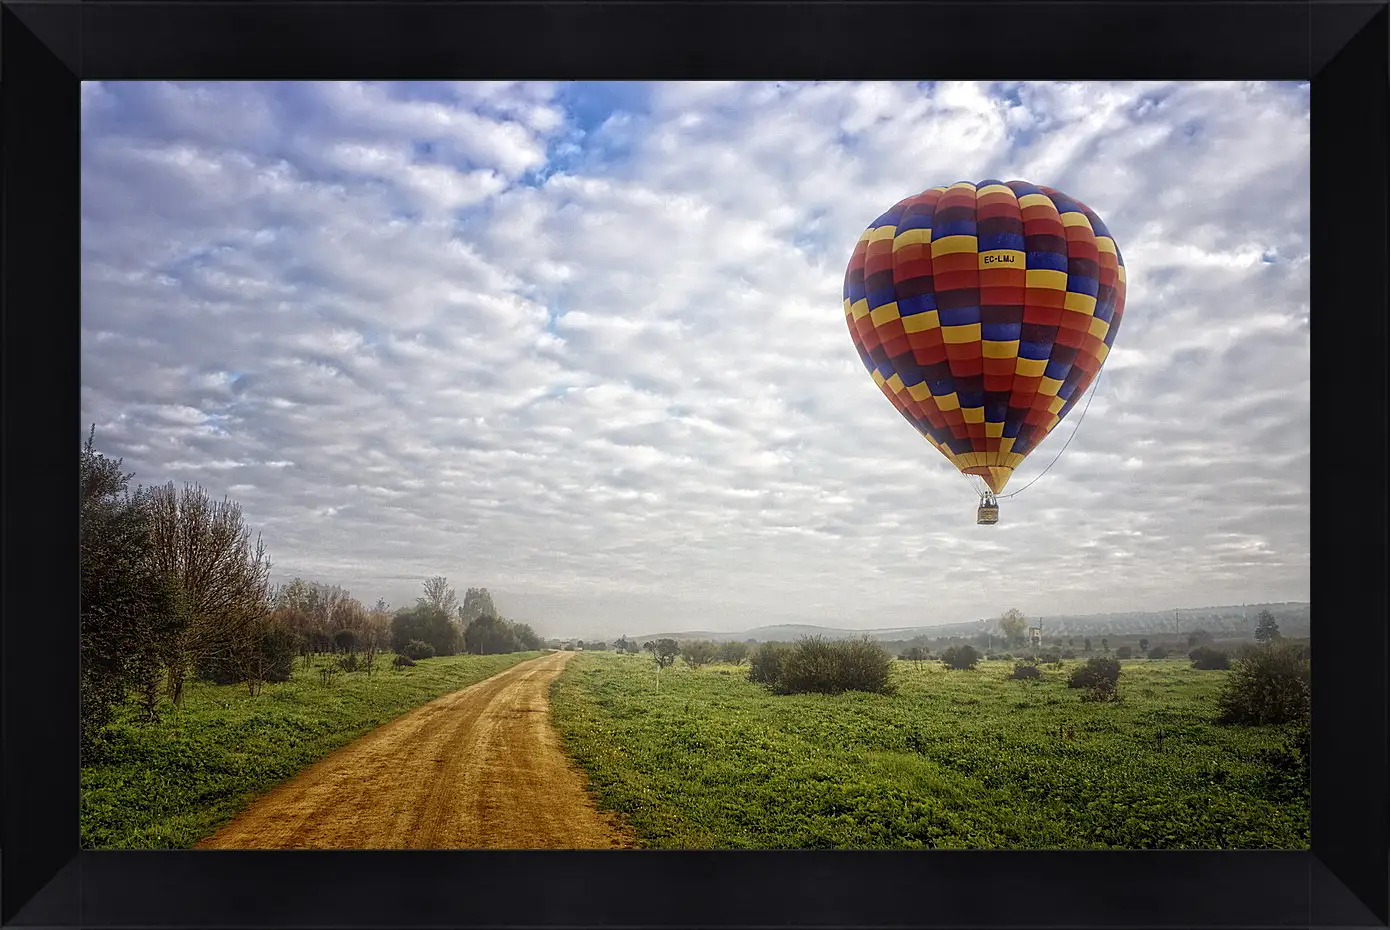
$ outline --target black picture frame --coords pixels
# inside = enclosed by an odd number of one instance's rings
[[[1379,584],[1387,553],[1382,486],[1364,487],[1353,449],[1382,449],[1368,433],[1366,397],[1386,396],[1387,212],[1387,3],[727,3],[4,3],[0,13],[2,325],[0,382],[3,514],[3,668],[0,922],[17,927],[571,926],[1387,927],[1387,608]],[[1078,852],[579,852],[106,852],[78,850],[76,445],[79,437],[79,80],[84,79],[357,78],[388,78],[1080,78],[1307,79],[1312,82],[1313,401],[1312,460],[1319,479],[1312,524],[1313,582],[1321,608],[1312,728],[1312,847],[1311,851]],[[931,74],[909,53],[915,35],[932,36]],[[1331,500],[1335,475],[1357,498],[1355,513]]]

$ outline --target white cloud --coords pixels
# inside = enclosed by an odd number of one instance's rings
[[[553,632],[642,632],[675,626],[730,630],[782,619],[877,628],[985,616],[1016,605],[1035,613],[1308,598],[1308,86],[1253,84],[671,84],[625,93],[622,113],[604,109],[608,86],[525,84],[87,84],[83,87],[83,416],[98,426],[98,443],[148,482],[196,481],[240,499],[284,577],[299,574],[346,585],[364,599],[408,603],[428,574],[492,588],[501,609]],[[863,226],[899,198],[936,184],[989,177],[1023,177],[1076,194],[1100,213],[1121,242],[1131,280],[1125,324],[1084,424],[1056,467],[1005,507],[998,527],[976,528],[969,486],[884,400],[856,360],[839,306],[844,263]],[[1026,463],[1011,491],[1045,468],[1072,431],[1076,410]]]

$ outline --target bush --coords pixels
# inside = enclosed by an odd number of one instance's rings
[[[398,654],[393,661],[393,668],[397,670],[407,667],[414,667],[417,663],[406,655]]]
[[[731,664],[740,664],[748,658],[749,648],[747,643],[740,641],[733,641],[721,644],[718,651],[720,661]]]
[[[888,694],[891,659],[878,645],[867,639],[829,642],[819,636],[801,639],[781,659],[781,672],[774,688],[783,693],[819,693],[836,694],[851,690]]]
[[[1232,672],[1219,696],[1220,722],[1247,725],[1280,724],[1308,719],[1310,703],[1310,662],[1307,648],[1287,641],[1275,640],[1270,643],[1247,648],[1232,664]]]
[[[1189,657],[1192,661],[1192,668],[1203,670],[1224,670],[1230,668],[1230,659],[1227,653],[1214,648],[1201,646],[1189,652]]]
[[[1046,653],[1039,656],[1039,662],[1045,664],[1057,664],[1061,662],[1061,654],[1054,652]]]
[[[1083,700],[1096,701],[1114,700],[1118,697],[1117,686],[1121,666],[1116,659],[1103,657],[1093,657],[1071,675],[1068,680],[1068,687],[1085,689]]]
[[[1068,650],[1061,653],[1061,658],[1065,660],[1071,660],[1076,658],[1076,653],[1072,650]]]
[[[1132,647],[1127,645],[1125,646],[1121,646],[1116,649],[1115,654],[1117,659],[1130,659],[1133,655]]]
[[[713,662],[719,657],[719,646],[711,640],[697,640],[684,643],[681,647],[681,656],[689,667],[698,668]]]
[[[429,643],[418,640],[410,640],[402,650],[402,654],[413,660],[419,660],[433,657],[435,654],[435,648]]]
[[[782,659],[788,648],[780,644],[771,642],[764,642],[755,650],[750,658],[749,680],[754,683],[770,686],[776,686],[781,677]]]
[[[1147,658],[1156,660],[1166,658],[1170,654],[1166,646],[1156,646],[1147,653]]]
[[[1017,680],[1036,680],[1042,678],[1042,673],[1038,667],[1025,663],[1016,663],[1012,673],[1009,678]]]
[[[941,656],[941,661],[946,668],[960,670],[970,670],[975,668],[980,659],[979,653],[971,645],[958,645],[946,649]]]
[[[345,672],[357,672],[360,666],[360,660],[356,653],[349,652],[339,657],[338,662],[338,667]]]

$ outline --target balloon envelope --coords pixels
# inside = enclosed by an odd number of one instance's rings
[[[895,204],[867,228],[853,250],[844,281],[844,309],[853,342],[876,383],[904,417],[963,473],[981,477],[994,493],[1002,491],[1015,469],[1073,407],[1102,368],[1124,313],[1125,269],[1120,250],[1102,220],[1084,204],[1056,190],[1022,181],[987,180],[935,187]]]

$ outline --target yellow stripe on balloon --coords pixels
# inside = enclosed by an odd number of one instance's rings
[[[1026,287],[1066,291],[1068,276],[1066,272],[1047,269],[1028,269],[1026,273]]]
[[[1064,309],[1080,312],[1090,315],[1094,314],[1097,301],[1094,296],[1069,291],[1064,300]]]
[[[932,310],[910,315],[902,318],[905,333],[916,333],[931,330],[939,327],[939,311]]]
[[[1016,358],[1018,354],[1019,340],[1007,341],[999,341],[983,340],[982,345],[982,354],[983,358],[1004,359]]]
[[[1049,359],[1034,359],[1018,358],[1016,364],[1016,375],[1027,377],[1042,377],[1048,364]]]
[[[945,412],[953,410],[960,409],[960,404],[956,393],[954,392],[946,395],[936,396],[933,398],[939,410]]]
[[[943,341],[948,344],[966,344],[981,341],[981,323],[942,327]]]
[[[978,240],[976,236],[970,235],[956,235],[943,237],[931,243],[931,254],[933,258],[949,254],[964,253],[975,253],[978,248]]]
[[[894,320],[900,317],[899,309],[896,302],[892,302],[873,309],[870,313],[871,322],[877,327]]]
[[[1056,396],[1058,391],[1063,384],[1063,380],[1042,377],[1038,389],[1038,393],[1050,396]]]

